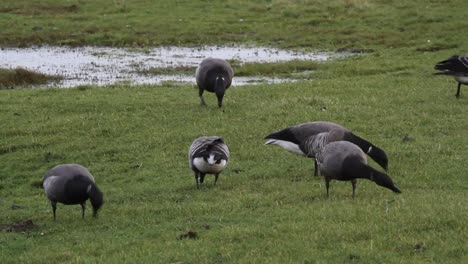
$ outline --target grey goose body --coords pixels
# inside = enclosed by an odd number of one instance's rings
[[[206,136],[204,137],[200,137],[194,140],[191,145],[188,153],[189,161],[189,165],[195,175],[196,184],[198,189],[199,184],[203,183],[206,174],[211,174],[215,175],[215,185],[216,185],[219,175],[226,167],[230,158],[230,152],[228,147],[222,138],[217,136]]]
[[[388,159],[386,154],[384,151],[373,144],[361,138],[353,133],[348,129],[338,124],[324,121],[315,121],[292,126],[273,133],[265,137],[267,140],[266,144],[278,145],[286,150],[299,155],[315,159],[317,153],[330,142],[345,140],[351,142],[357,145],[375,161],[386,170],[388,169]],[[315,161],[315,169],[314,174],[318,176],[317,164]]]
[[[461,84],[468,85],[468,55],[461,56],[457,55],[453,55],[453,56],[446,60],[439,62],[435,65],[435,69],[440,71],[434,74],[441,75],[448,75],[453,76],[458,83],[457,90],[456,95],[455,93],[456,98],[460,98],[461,88]]]
[[[355,195],[356,183],[356,179],[362,178],[373,181],[378,185],[389,189],[397,193],[401,192],[394,184],[391,178],[387,175],[374,169],[367,164],[367,156],[358,146],[350,142],[344,141],[336,141],[328,144],[318,153],[316,157],[318,167],[322,176],[324,176],[326,183],[327,197],[329,193],[329,183],[331,180],[348,181],[352,181],[353,193],[353,198]]]
[[[209,92],[215,93],[218,101],[218,106],[222,107],[223,98],[226,91],[231,85],[234,73],[230,64],[226,61],[222,59],[214,58],[207,58],[202,61],[198,67],[196,71],[196,82],[199,89],[199,95],[202,105],[206,105],[203,95],[205,90]]]
[[[97,216],[97,212],[103,204],[103,194],[96,185],[94,178],[88,169],[78,164],[62,164],[56,166],[48,171],[43,177],[43,186],[48,199],[50,200],[53,211],[53,219],[56,220],[56,206],[58,202],[67,205],[71,205],[80,204],[82,209],[82,218],[84,218],[86,203],[88,199],[90,200],[93,208],[93,216]]]

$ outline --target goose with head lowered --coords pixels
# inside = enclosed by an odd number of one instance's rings
[[[453,76],[458,83],[457,91],[455,96],[458,98],[460,97],[461,84],[468,85],[468,55],[462,56],[457,55],[453,55],[453,56],[446,60],[440,62],[435,65],[435,69],[440,71],[434,74],[439,75],[448,75]]]
[[[386,170],[388,169],[388,159],[386,154],[384,151],[373,144],[356,135],[346,128],[335,123],[323,121],[315,121],[292,126],[273,133],[265,137],[267,140],[265,144],[277,145],[290,152],[306,157],[315,159],[317,153],[330,142],[338,141],[342,140],[352,142],[358,146],[376,162]],[[314,175],[318,175],[317,163],[315,160],[315,166]]]
[[[204,182],[204,178],[206,174],[215,174],[215,180],[214,184],[216,185],[219,175],[226,167],[230,158],[230,152],[228,147],[222,138],[217,136],[205,136],[197,138],[193,141],[189,149],[188,158],[189,156],[189,167],[194,171],[197,188]]]
[[[321,174],[325,177],[326,184],[327,198],[329,193],[329,182],[332,180],[347,181],[351,181],[353,190],[352,195],[354,198],[357,181],[355,180],[361,178],[370,180],[374,182],[378,185],[389,189],[396,193],[402,193],[395,185],[390,177],[386,174],[378,171],[371,167],[367,163],[367,156],[358,146],[350,142],[344,141],[336,141],[328,144],[316,155],[317,164]]]
[[[199,89],[199,95],[202,105],[206,105],[203,95],[205,90],[209,92],[215,93],[218,101],[218,106],[221,107],[226,90],[231,86],[232,80],[234,74],[233,70],[228,62],[222,59],[216,58],[207,58],[202,61],[198,67],[196,71],[196,82]]]
[[[93,216],[96,217],[98,210],[103,206],[103,194],[96,185],[94,178],[87,168],[78,164],[62,164],[56,166],[48,171],[43,177],[43,186],[48,199],[49,199],[53,210],[53,219],[56,220],[56,213],[57,203],[61,203],[67,205],[73,205],[80,204],[82,209],[82,218],[84,219],[86,205],[86,201],[89,199],[93,208]]]

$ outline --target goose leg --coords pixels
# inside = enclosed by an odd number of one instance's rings
[[[86,202],[85,200],[82,204],[81,202],[82,214],[82,218],[83,220],[85,216]]]
[[[55,201],[51,201],[51,205],[53,210],[53,220],[56,221],[56,206],[57,202]]]
[[[197,189],[199,189],[199,179],[198,174],[199,173],[195,172],[195,177]]]
[[[201,185],[204,181],[205,175],[204,173],[200,173],[200,183]]]
[[[460,97],[461,84],[462,83],[458,82],[458,86],[456,96],[455,94],[456,98],[458,98]]]
[[[353,193],[352,191],[352,195],[353,199],[355,197],[355,193],[357,181],[358,180],[354,179],[351,181],[352,185],[352,189]]]
[[[214,185],[216,185],[218,179],[219,173],[217,174],[215,174],[215,180]]]
[[[314,176],[319,176],[318,171],[318,165],[316,160],[314,158]]]
[[[199,96],[201,101],[201,105],[205,105],[206,107],[206,105],[203,95],[204,90],[203,89],[199,89]]]
[[[330,178],[326,177],[325,176],[326,186],[327,198],[329,197],[329,188]]]

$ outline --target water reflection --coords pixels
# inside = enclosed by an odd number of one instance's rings
[[[257,62],[270,62],[296,60],[309,60],[322,61],[331,58],[333,54],[323,53],[317,53],[295,52],[264,47],[226,46],[209,46],[197,48],[179,47],[162,47],[146,49],[113,48],[107,47],[81,47],[77,48],[44,46],[46,47],[18,48],[3,48],[0,52],[0,68],[11,68],[22,67],[43,73],[64,76],[63,80],[58,86],[69,87],[92,84],[97,85],[107,85],[119,82],[128,82],[134,84],[157,84],[168,81],[196,83],[194,76],[182,75],[163,75],[141,74],[137,72],[147,69],[184,66],[195,67],[206,57],[215,57],[239,61],[240,63]],[[235,77],[232,85],[240,85],[260,83],[271,83],[289,81],[289,79],[280,79],[261,77]]]

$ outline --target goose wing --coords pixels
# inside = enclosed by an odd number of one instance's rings
[[[83,166],[79,164],[60,164],[51,169],[43,176],[43,180],[44,180],[51,176],[66,177],[71,177],[80,175],[89,178],[94,184],[95,180],[93,176],[89,171],[88,169]]]
[[[465,56],[453,55],[452,57],[446,60],[440,62],[435,65],[435,69],[441,71],[437,73],[436,74],[450,75],[457,76],[468,76],[468,57],[466,54]]]

